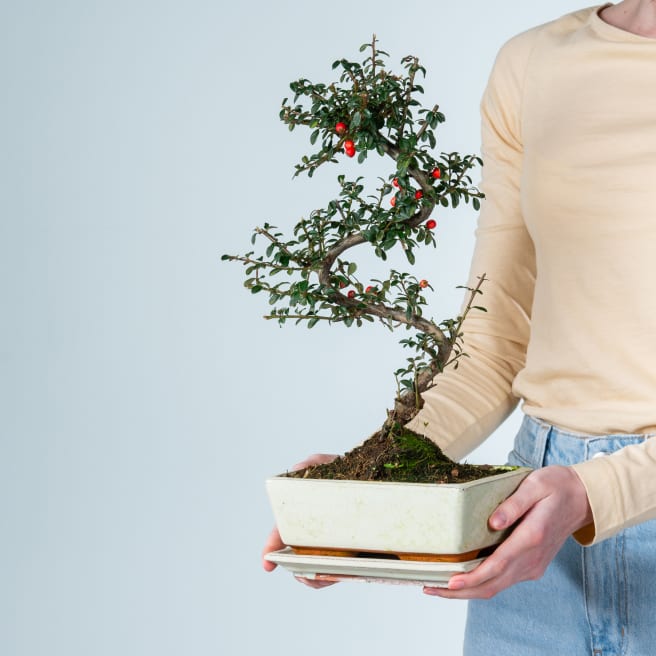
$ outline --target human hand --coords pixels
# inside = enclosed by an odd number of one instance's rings
[[[278,528],[274,527],[267,539],[262,554],[262,564],[265,571],[270,572],[276,568],[277,564],[265,559],[266,554],[282,549],[285,545],[282,541]],[[292,472],[312,465],[328,463],[333,461],[338,456],[333,454],[315,454],[292,467]],[[301,577],[295,577],[301,582],[310,587],[317,589],[329,586],[334,582],[313,580]]]
[[[495,551],[471,572],[455,575],[448,581],[448,589],[425,587],[424,593],[440,597],[456,599],[491,598],[499,592],[518,582],[539,579],[566,539],[575,531],[592,522],[592,515],[585,488],[573,468],[562,466],[548,466],[530,473],[514,493],[500,505],[490,517],[489,524],[493,530],[502,530],[520,521],[510,535],[497,547]]]

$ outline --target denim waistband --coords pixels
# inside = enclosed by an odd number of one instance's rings
[[[584,434],[557,427],[532,416],[525,415],[515,441],[513,451],[508,460],[516,459],[531,467],[538,467],[548,464],[574,464],[591,458],[610,454],[628,445],[639,443],[654,436],[653,434],[616,434],[600,435]]]

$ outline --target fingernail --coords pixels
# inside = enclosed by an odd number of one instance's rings
[[[503,511],[496,513],[492,516],[490,520],[490,524],[493,529],[502,529],[506,524],[507,519]]]

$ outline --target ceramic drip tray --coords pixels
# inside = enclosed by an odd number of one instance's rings
[[[266,559],[281,566],[296,576],[312,579],[330,581],[355,581],[423,585],[434,587],[446,587],[451,576],[455,574],[470,571],[485,559],[484,557],[466,561],[453,562],[406,561],[391,557],[358,557],[301,555],[297,554],[289,547],[266,555]]]

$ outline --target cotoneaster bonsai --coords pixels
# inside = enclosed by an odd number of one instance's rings
[[[252,251],[242,255],[223,255],[223,259],[243,263],[246,275],[245,285],[253,294],[267,293],[271,311],[265,318],[280,322],[305,323],[310,329],[320,322],[360,327],[365,323],[379,321],[391,330],[406,329],[401,343],[409,352],[405,365],[395,370],[396,396],[380,429],[356,448],[330,463],[275,477],[268,487],[285,487],[284,500],[271,498],[281,534],[288,545],[334,549],[452,554],[471,551],[471,542],[446,543],[405,540],[364,543],[349,524],[361,524],[363,515],[348,518],[341,508],[337,518],[292,520],[279,516],[301,496],[306,507],[326,506],[320,512],[327,512],[339,494],[333,486],[325,504],[304,487],[302,493],[295,483],[316,480],[422,484],[446,490],[454,484],[476,486],[473,482],[489,476],[504,481],[497,493],[475,495],[483,524],[476,539],[485,546],[501,539],[486,528],[487,514],[518,485],[525,472],[509,472],[509,468],[457,463],[447,458],[431,440],[404,427],[422,409],[422,395],[448,366],[456,367],[463,356],[463,325],[469,313],[486,311],[477,301],[484,290],[485,272],[480,272],[476,286],[468,289],[468,299],[460,316],[438,322],[424,315],[430,281],[392,268],[386,277],[373,279],[361,275],[351,252],[357,247],[369,248],[383,262],[391,252],[401,250],[410,266],[420,246],[436,246],[434,210],[469,203],[478,211],[483,194],[472,184],[471,171],[483,161],[477,156],[454,152],[434,154],[437,143],[435,131],[445,119],[437,105],[424,109],[416,98],[424,92],[417,79],[426,73],[416,57],[408,56],[400,61],[405,72],[397,75],[385,66],[388,54],[378,49],[375,37],[359,51],[368,53],[361,63],[340,59],[332,67],[340,72],[337,82],[315,84],[304,78],[290,84],[294,100],[284,99],[279,117],[293,130],[300,125],[310,129],[309,141],[315,150],[296,165],[295,175],[306,173],[311,177],[319,167],[355,157],[362,166],[372,154],[389,160],[389,174],[373,185],[361,175],[352,180],[339,173],[337,197],[296,224],[290,237],[267,223],[255,229],[251,243],[265,241],[264,253]],[[337,536],[335,522],[347,525],[346,535]],[[389,498],[380,509],[389,515]],[[320,496],[325,497],[328,487],[320,487]],[[350,504],[345,496],[336,505]],[[413,500],[410,512],[421,502]]]

